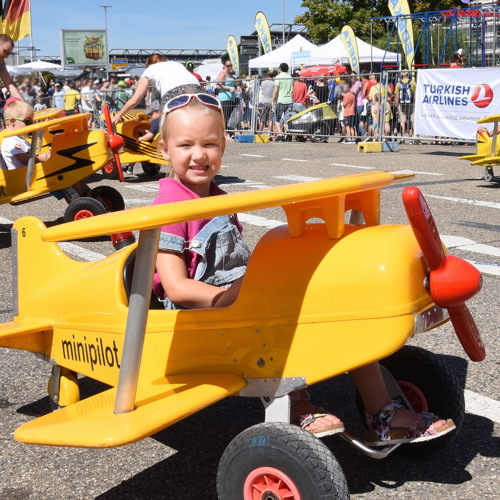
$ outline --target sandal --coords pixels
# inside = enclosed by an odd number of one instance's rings
[[[312,411],[300,415],[291,423],[298,426],[304,430],[317,419],[332,415],[319,407],[315,407]],[[338,433],[344,432],[345,428],[343,422],[336,424],[332,424],[307,431],[319,438]],[[290,395],[292,404],[304,400],[309,400],[309,393],[304,389],[295,391]]]
[[[373,415],[365,412],[366,422],[370,429],[366,435],[365,444],[372,446],[385,446],[400,443],[414,443],[426,441],[438,438],[456,429],[455,425],[451,419],[447,419],[445,424],[437,429],[433,425],[440,419],[431,413],[424,412],[420,413],[418,418],[407,428],[390,428],[390,423],[399,410],[406,408],[396,400],[391,400],[381,411],[378,415]]]

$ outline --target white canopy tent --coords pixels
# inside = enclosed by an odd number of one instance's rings
[[[278,68],[280,64],[284,62],[290,65],[294,62],[298,65],[302,59],[294,59],[293,53],[305,51],[313,51],[313,48],[317,50],[317,46],[310,42],[300,35],[296,35],[294,38],[285,44],[269,53],[253,59],[249,60],[249,68]]]
[[[212,81],[216,81],[220,72],[224,69],[220,59],[208,59],[203,61],[201,65],[198,66],[194,71],[199,74],[205,81],[208,75]]]
[[[311,58],[311,64],[334,64],[338,61],[344,65],[349,64],[348,56],[341,39],[341,35],[338,36],[323,46],[317,47],[312,51]],[[361,64],[370,62],[379,63],[397,64],[401,57],[396,53],[388,52],[371,45],[356,37],[358,46],[359,58]]]
[[[64,70],[63,66],[45,61],[38,60],[33,62],[32,62],[21,65],[15,67],[17,71],[21,73],[40,72],[46,71],[53,72],[59,72]]]

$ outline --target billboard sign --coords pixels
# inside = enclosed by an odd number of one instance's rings
[[[106,30],[60,30],[61,50],[61,61],[64,66],[106,66],[108,63],[108,56],[107,37]]]

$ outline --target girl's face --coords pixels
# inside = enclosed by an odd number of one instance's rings
[[[210,183],[221,168],[223,154],[225,149],[225,138],[219,121],[213,112],[203,112],[186,109],[172,111],[173,115],[169,119],[168,126],[169,130],[167,140],[160,142],[159,146],[165,159],[170,161],[174,170],[182,184],[183,184],[201,197],[208,196],[210,191]]]

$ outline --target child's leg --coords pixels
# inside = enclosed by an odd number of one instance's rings
[[[390,402],[390,396],[387,390],[379,363],[375,362],[352,371],[349,373],[354,382],[363,401],[366,412],[377,416],[383,408]],[[395,414],[391,424],[391,428],[406,428],[420,419],[420,414],[406,409],[402,409]],[[434,423],[435,430],[446,424],[446,420],[439,420]]]

